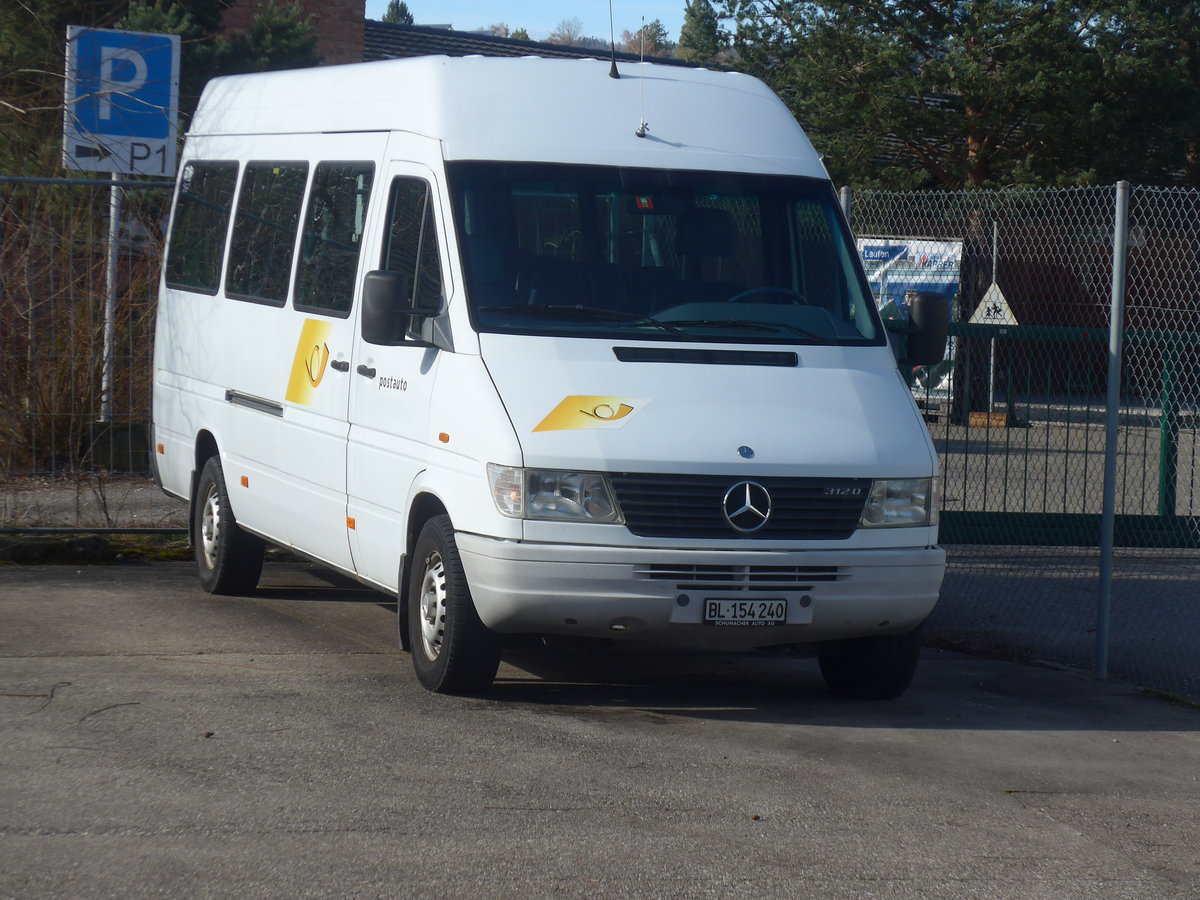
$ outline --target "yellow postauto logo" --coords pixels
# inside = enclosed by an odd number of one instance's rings
[[[532,431],[572,430],[622,427],[632,416],[650,401],[646,399],[605,396],[574,395],[564,398]]]
[[[306,405],[310,403],[314,392],[323,379],[329,359],[329,349],[326,341],[333,323],[318,320],[306,319],[304,323],[298,340],[290,374],[285,399],[289,402]]]

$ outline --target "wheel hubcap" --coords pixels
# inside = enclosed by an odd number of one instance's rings
[[[214,484],[209,486],[203,501],[200,534],[201,548],[206,566],[210,569],[215,569],[220,535],[220,525],[221,513],[217,486]]]
[[[426,657],[431,660],[437,659],[442,648],[446,618],[446,581],[444,565],[440,554],[435,552],[427,555],[419,602],[419,608],[422,644]]]

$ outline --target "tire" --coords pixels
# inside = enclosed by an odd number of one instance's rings
[[[822,675],[829,690],[840,696],[857,699],[885,700],[897,698],[907,690],[915,673],[921,649],[921,627],[906,634],[891,636],[871,636],[835,642],[818,652],[818,659]]]
[[[478,617],[461,563],[450,518],[439,514],[427,521],[421,530],[415,546],[407,594],[408,619],[414,669],[420,683],[429,690],[440,693],[466,695],[483,693],[491,686],[498,668],[502,646],[501,637],[486,628]]]
[[[206,461],[197,484],[194,518],[195,552],[200,584],[210,594],[228,595],[251,593],[257,585],[263,565],[264,545],[261,539],[242,530],[238,525],[232,511],[219,458],[214,455]]]

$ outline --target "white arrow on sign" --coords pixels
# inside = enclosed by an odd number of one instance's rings
[[[1017,326],[1018,322],[1002,292],[997,284],[993,282],[987,290],[977,308],[969,320],[970,324],[1002,325]]]

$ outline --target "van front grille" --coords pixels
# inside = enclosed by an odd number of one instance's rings
[[[812,590],[815,583],[836,581],[845,577],[837,566],[779,566],[757,565],[744,566],[726,565],[651,564],[635,568],[635,576],[655,581],[670,581],[681,591],[712,591],[719,592],[742,591],[784,592]]]
[[[852,535],[859,523],[870,489],[870,479],[782,478],[742,478],[731,476],[700,476],[633,473],[617,473],[610,476],[621,509],[631,533],[645,537],[700,539],[723,538],[749,540],[844,540]],[[744,481],[751,481],[765,489],[770,497],[770,514],[763,526],[754,532],[738,531],[725,516],[726,494]]]

